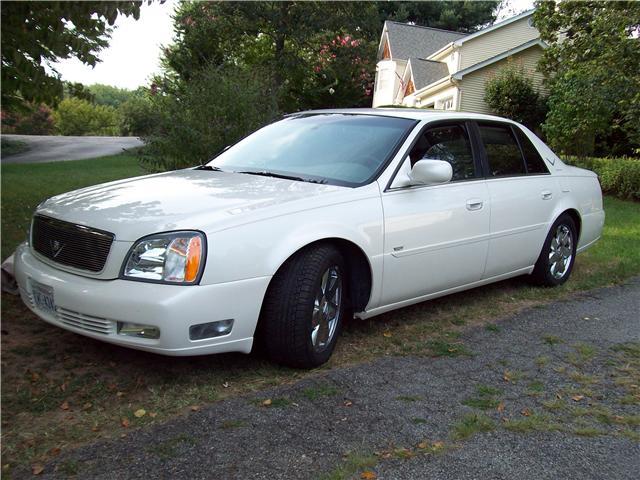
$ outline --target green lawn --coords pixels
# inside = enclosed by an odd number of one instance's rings
[[[16,465],[44,461],[60,448],[66,450],[80,444],[106,437],[116,437],[132,428],[165,421],[198,405],[296,380],[317,373],[292,370],[270,364],[258,357],[235,354],[189,358],[164,357],[104,344],[51,326],[37,319],[17,298],[3,293],[2,298],[2,380],[3,474]],[[473,355],[473,345],[464,345],[459,333],[470,326],[484,324],[489,331],[499,331],[496,321],[505,315],[567,296],[580,290],[617,283],[640,273],[640,203],[605,198],[607,218],[603,238],[594,247],[578,257],[571,280],[558,289],[534,288],[519,278],[475,289],[394,311],[367,321],[348,322],[333,357],[323,370],[370,360],[385,355]],[[46,197],[72,189],[143,173],[133,156],[121,155],[92,160],[33,165],[10,165],[2,167],[2,253],[5,257],[23,240],[34,208]],[[139,417],[133,413],[142,408],[150,414]],[[272,399],[272,405],[277,407],[279,399]],[[322,396],[328,392],[310,392]]]
[[[43,200],[54,195],[83,187],[110,181],[144,174],[135,157],[131,153],[94,159],[74,161],[33,164],[16,164],[2,165],[1,196],[2,231],[1,254],[2,259],[8,256],[25,237],[34,208]]]

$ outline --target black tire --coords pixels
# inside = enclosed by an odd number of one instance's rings
[[[329,244],[318,244],[302,250],[292,257],[278,270],[269,287],[264,301],[259,322],[259,340],[264,352],[270,360],[280,364],[296,368],[312,368],[323,364],[330,358],[341,330],[346,312],[348,282],[344,259],[338,249]],[[331,308],[334,313],[330,316],[336,319],[335,324],[330,321],[326,325],[335,325],[327,342],[318,341],[320,335],[316,327],[316,340],[318,344],[314,346],[312,338],[314,315],[317,305],[316,301],[326,272],[331,276],[335,272],[340,280],[338,308]],[[334,303],[326,302],[322,304],[327,308]],[[323,334],[330,331],[322,329]]]
[[[568,214],[564,213],[555,221],[548,234],[539,257],[530,278],[532,282],[537,285],[551,287],[559,286],[567,281],[571,274],[574,264],[576,256],[576,250],[578,239],[576,226],[572,217]],[[559,263],[560,267],[565,266],[564,269],[557,268],[555,275],[552,269],[554,263],[552,255],[554,253],[553,249],[558,243],[553,241],[564,228],[569,232],[571,244],[570,247],[566,245],[562,245],[563,251],[567,253],[570,251],[571,257],[563,263]]]

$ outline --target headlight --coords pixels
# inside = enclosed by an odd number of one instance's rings
[[[121,277],[128,279],[176,284],[195,284],[199,279],[204,266],[205,254],[205,238],[202,233],[193,231],[179,231],[152,235],[138,240],[132,248],[125,262]]]

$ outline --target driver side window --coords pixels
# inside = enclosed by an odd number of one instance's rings
[[[473,158],[469,136],[463,124],[452,124],[450,125],[436,126],[425,131],[418,140],[409,154],[412,168],[417,161],[424,159],[429,159],[446,161],[451,164],[453,172],[452,181],[457,181],[476,178],[475,164]]]

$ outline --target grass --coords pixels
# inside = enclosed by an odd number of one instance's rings
[[[375,455],[355,452],[350,452],[344,456],[342,462],[330,472],[322,476],[322,480],[345,480],[353,477],[357,473],[361,471],[369,471],[378,464],[378,459]],[[374,474],[371,478],[375,478]]]
[[[334,386],[326,384],[321,384],[313,387],[306,388],[302,391],[302,395],[308,400],[313,401],[323,397],[328,397],[337,395],[340,391]]]
[[[318,374],[275,366],[258,357],[235,354],[188,358],[163,357],[101,343],[49,326],[32,315],[18,298],[2,294],[2,301],[2,344],[2,449],[3,465],[27,464],[48,459],[52,448],[67,450],[90,441],[117,436],[128,431],[121,419],[128,418],[130,429],[164,421],[177,415],[189,415],[192,407],[297,381]],[[636,203],[606,198],[607,220],[602,240],[593,248],[578,257],[571,281],[556,289],[535,288],[517,278],[398,310],[369,320],[347,323],[333,357],[320,372],[339,366],[352,365],[387,355],[455,356],[471,354],[458,337],[466,328],[496,323],[501,317],[590,288],[618,283],[640,272],[640,205]],[[34,207],[47,197],[76,188],[144,173],[132,155],[119,155],[101,159],[46,164],[2,166],[2,252],[5,257],[24,239]],[[632,387],[640,382],[624,367],[640,353],[638,344],[626,344],[610,354],[624,358],[614,379],[625,391],[620,403],[633,405],[639,392]],[[460,432],[488,425],[481,416],[460,427]],[[268,408],[289,406],[292,400],[275,398]],[[323,388],[313,387],[308,396],[318,398],[329,394]],[[509,383],[523,377],[519,372],[508,371]],[[149,413],[138,419],[133,413],[142,407]],[[347,470],[356,468],[364,457],[354,459]],[[383,332],[393,332],[393,338],[384,337]],[[60,408],[66,401],[68,410]]]
[[[457,422],[454,424],[452,436],[455,440],[465,440],[478,433],[487,432],[491,431],[495,429],[495,423],[486,415],[473,413],[475,414],[467,414]]]
[[[0,145],[1,149],[2,157],[6,157],[17,154],[25,152],[29,149],[28,145],[24,142],[17,140],[11,140],[3,137],[0,141]]]
[[[501,395],[501,390],[487,385],[476,385],[476,396],[467,399],[462,402],[465,405],[474,408],[488,410],[497,408],[500,403],[499,395]]]

